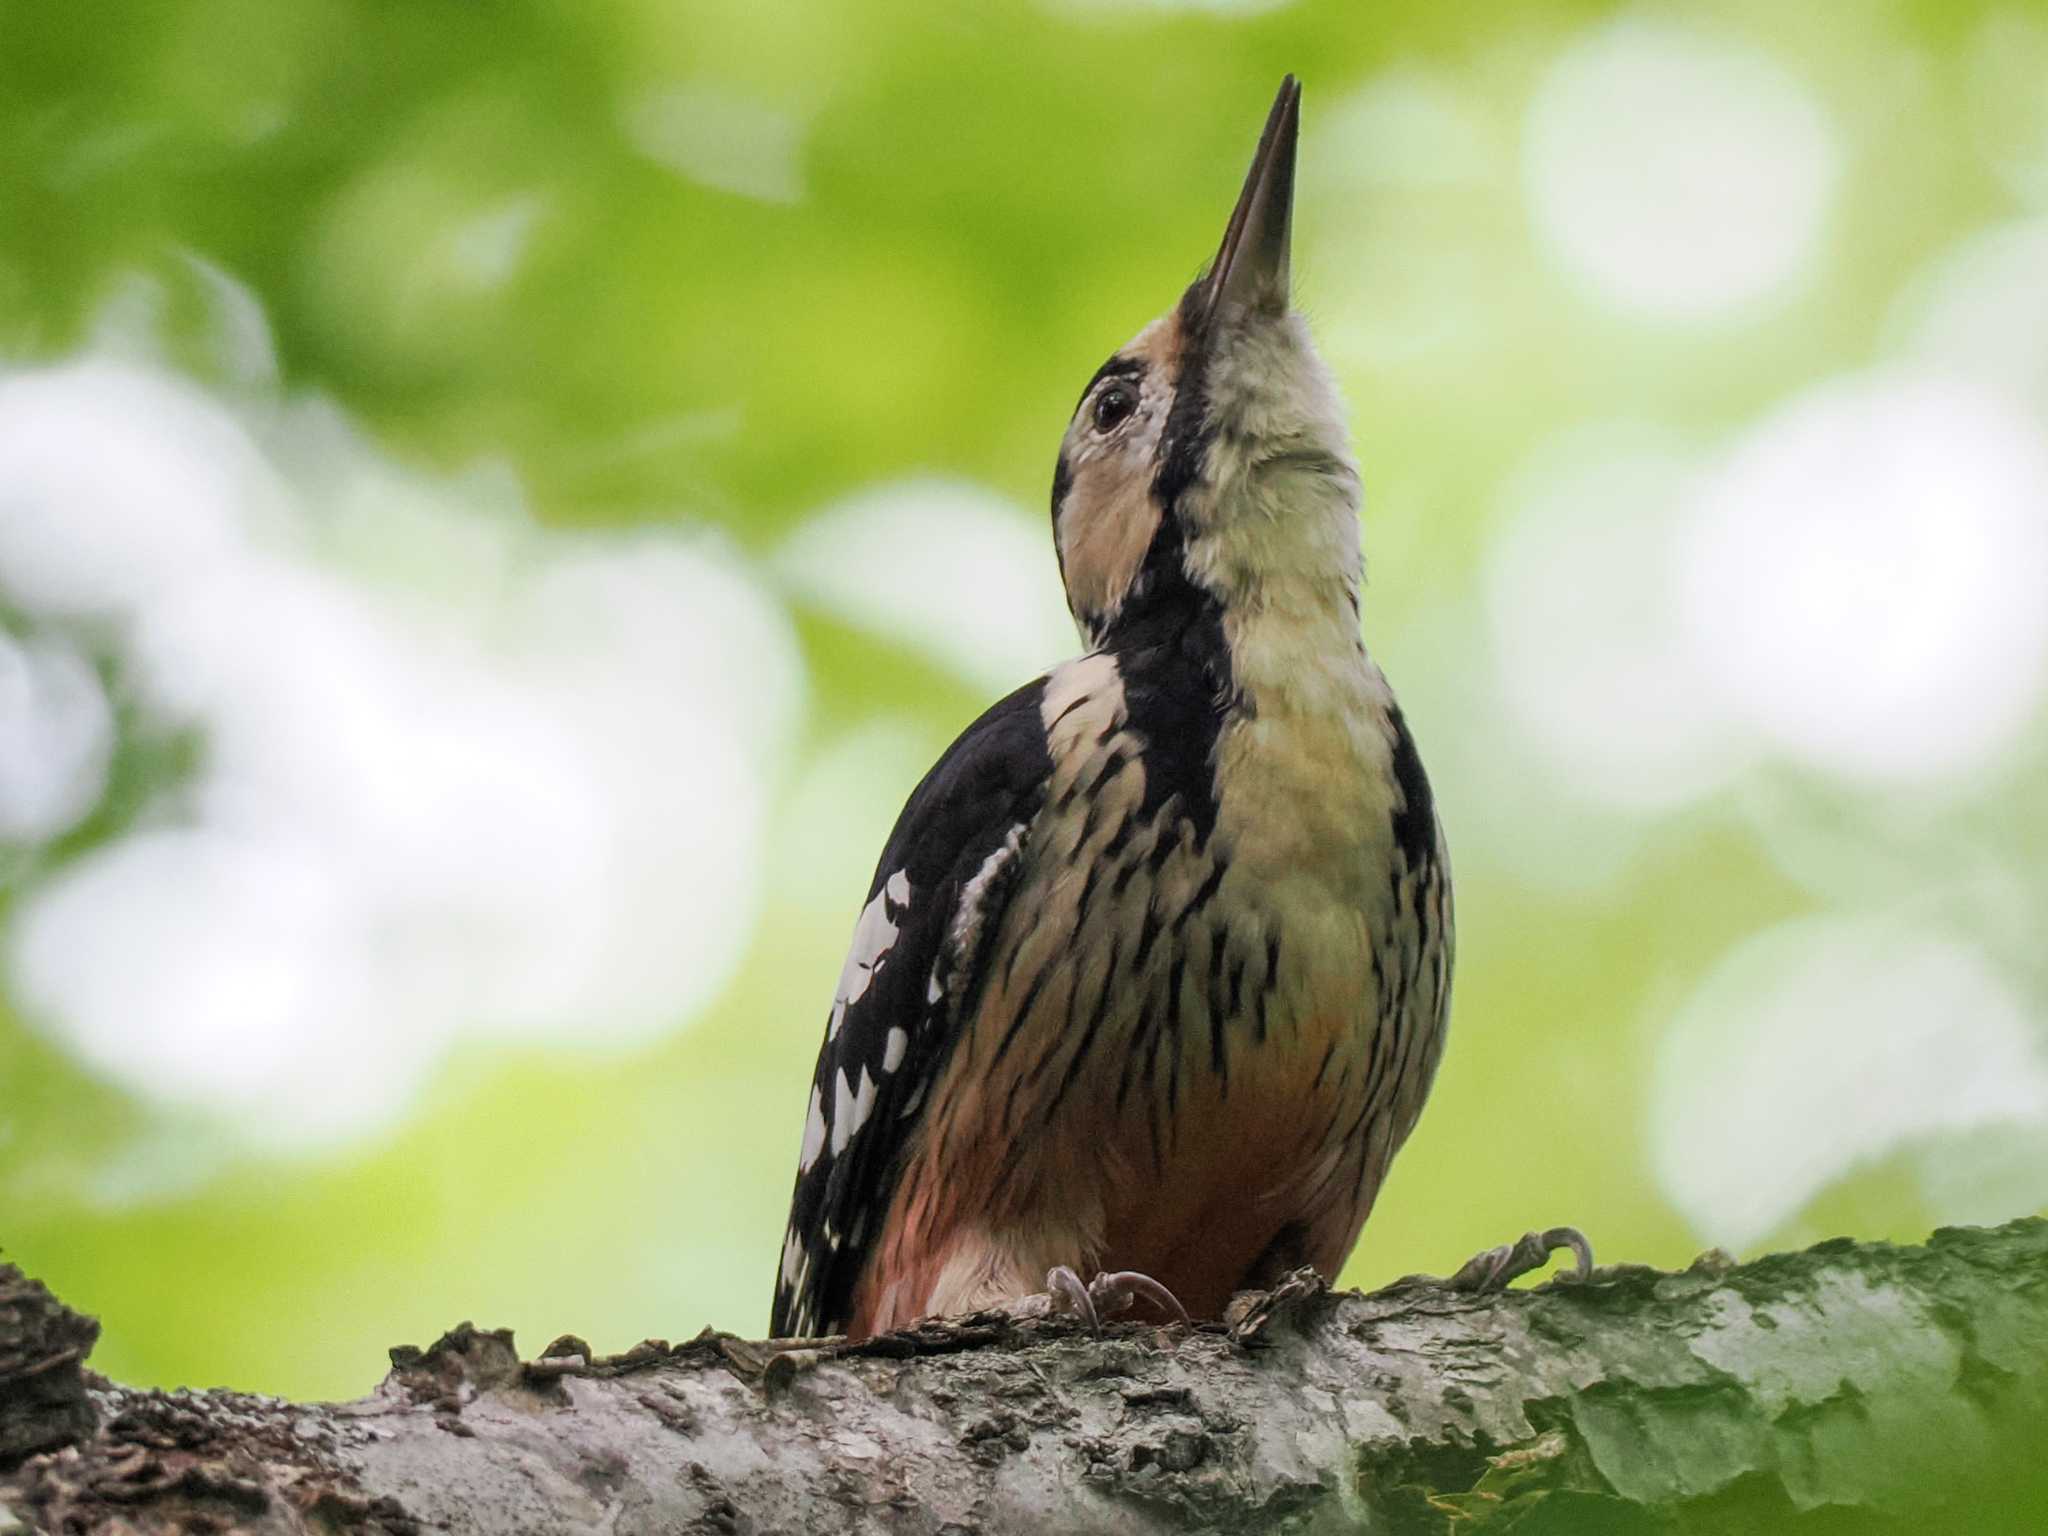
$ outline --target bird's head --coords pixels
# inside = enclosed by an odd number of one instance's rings
[[[1290,300],[1289,265],[1300,86],[1290,75],[1280,88],[1215,260],[1171,308],[1105,362],[1085,389],[1063,440],[1052,496],[1054,534],[1070,608],[1088,645],[1115,644],[1119,635],[1171,629],[1197,608],[1347,602],[1355,618],[1358,579],[1358,479],[1336,390]]]

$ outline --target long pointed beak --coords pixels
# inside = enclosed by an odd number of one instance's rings
[[[1227,306],[1283,313],[1288,305],[1292,202],[1299,115],[1300,84],[1291,73],[1284,78],[1271,109],[1243,187],[1207,281],[1202,310],[1205,321]]]

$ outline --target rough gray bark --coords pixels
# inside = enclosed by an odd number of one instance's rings
[[[1499,1297],[1419,1285],[1369,1295],[1328,1293],[1306,1276],[1240,1303],[1228,1329],[1111,1328],[1098,1338],[1062,1321],[977,1316],[839,1349],[780,1350],[715,1334],[599,1360],[573,1338],[522,1364],[507,1333],[458,1328],[426,1350],[400,1349],[380,1390],[357,1403],[299,1405],[241,1393],[133,1391],[78,1372],[91,1327],[0,1270],[0,1466],[0,1530],[290,1532],[971,1532],[1326,1531],[1503,1533],[1657,1531],[1959,1531],[2048,1529],[2048,1221],[1986,1229],[1942,1230],[1921,1248],[1837,1242],[1736,1267],[1714,1255],[1677,1274],[1626,1267]]]

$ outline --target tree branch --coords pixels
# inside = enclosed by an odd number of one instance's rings
[[[243,1393],[134,1391],[78,1372],[93,1330],[12,1270],[0,1270],[0,1466],[0,1534],[14,1527],[71,1532],[243,1529],[262,1532],[775,1531],[994,1533],[1334,1530],[1448,1532],[2020,1529],[2048,1488],[2048,1221],[1942,1231],[1921,1248],[1838,1241],[1736,1267],[1714,1255],[1675,1275],[1627,1266],[1504,1296],[1468,1296],[1432,1285],[1333,1295],[1302,1275],[1275,1292],[1239,1299],[1232,1326],[1180,1331],[1114,1326],[1097,1338],[1061,1321],[975,1316],[843,1348],[780,1349],[713,1334],[598,1360],[573,1338],[522,1364],[508,1334],[461,1326],[425,1350],[399,1349],[379,1391],[355,1403],[298,1405]],[[1955,1524],[1953,1500],[1967,1492],[1970,1521]]]

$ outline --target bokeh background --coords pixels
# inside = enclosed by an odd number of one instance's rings
[[[2048,1203],[2048,775],[2048,10],[2021,3],[1374,4],[1047,0],[1037,5],[249,0],[12,4],[0,23],[0,1244],[107,1327],[95,1364],[125,1380],[352,1396],[378,1379],[383,1349],[465,1318],[596,1343],[763,1327],[810,1066],[850,927],[888,824],[923,768],[989,699],[1072,652],[1043,511],[1055,445],[1078,387],[1211,253],[1279,75],[1306,77],[1296,268],[1300,296],[1347,391],[1367,480],[1368,640],[1399,686],[1448,822],[1462,926],[1453,1035],[1438,1089],[1346,1278],[1446,1269],[1536,1223],[1579,1222],[1606,1258],[1656,1261],[2009,1217]]]

